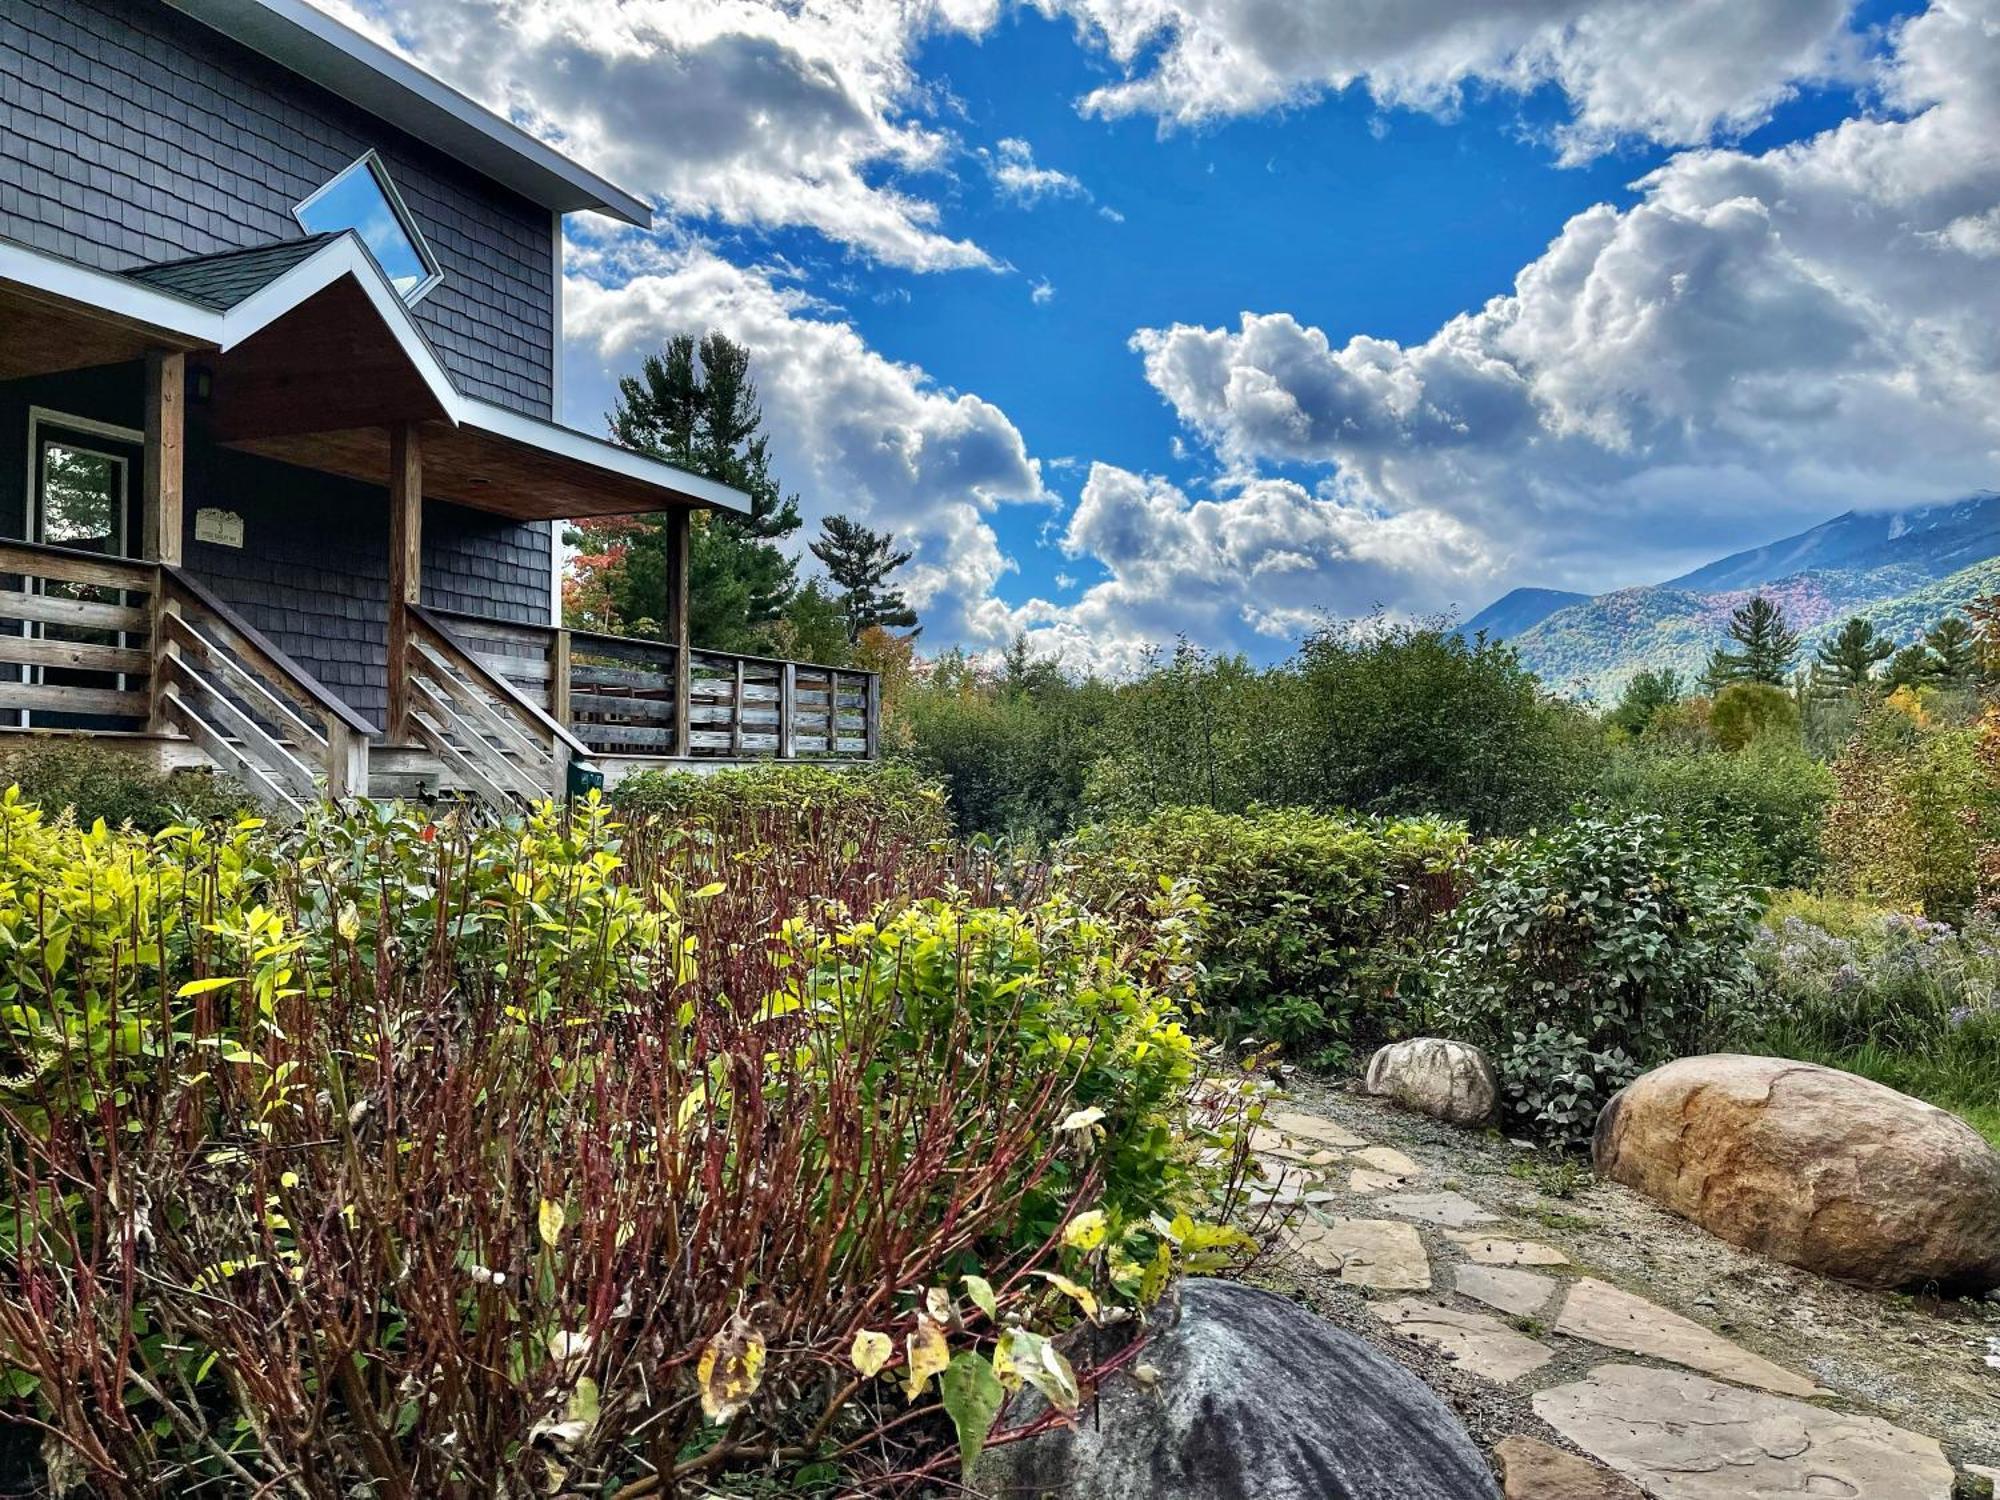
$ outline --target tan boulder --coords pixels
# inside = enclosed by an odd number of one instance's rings
[[[1821,1274],[1883,1289],[1926,1283],[1975,1290],[2000,1285],[2000,1156],[1969,1125],[1939,1109],[1853,1074],[1784,1059],[1720,1054],[1681,1059],[1644,1075],[1611,1099],[1597,1121],[1593,1155],[1599,1174],[1644,1193],[1727,1241]]]
[[[1498,1081],[1493,1066],[1483,1051],[1469,1044],[1440,1038],[1417,1038],[1384,1046],[1372,1056],[1363,1086],[1369,1094],[1387,1098],[1404,1107],[1454,1124],[1481,1125],[1491,1120],[1498,1103]]]
[[[1538,1440],[1516,1435],[1503,1438],[1493,1450],[1502,1470],[1505,1500],[1645,1500],[1638,1487],[1619,1475]]]

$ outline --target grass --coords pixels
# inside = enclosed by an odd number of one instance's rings
[[[2000,1150],[2000,1083],[1989,1060],[1979,1057],[1961,1057],[1950,1053],[1908,1052],[1892,1050],[1873,1043],[1844,1049],[1815,1048],[1801,1038],[1771,1037],[1768,1052],[1852,1072],[1957,1114]]]
[[[1532,1182],[1543,1195],[1560,1200],[1572,1199],[1594,1179],[1588,1159],[1572,1156],[1562,1155],[1546,1157],[1539,1156],[1518,1158],[1508,1164],[1507,1173],[1514,1178]]]

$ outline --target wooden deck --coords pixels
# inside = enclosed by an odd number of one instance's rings
[[[550,627],[512,624],[406,604],[391,643],[390,673],[408,732],[393,744],[181,567],[19,542],[0,542],[0,679],[0,733],[86,735],[160,768],[202,763],[230,773],[272,810],[292,814],[317,795],[457,795],[505,806],[564,795],[579,780],[572,770],[601,773],[607,786],[642,768],[708,769],[769,759],[869,761],[879,746],[879,680],[871,673]]]

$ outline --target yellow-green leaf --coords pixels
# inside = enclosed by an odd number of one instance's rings
[[[176,998],[191,998],[222,989],[243,982],[239,977],[211,977],[190,981],[180,986],[176,993]]]
[[[1103,1108],[1092,1107],[1072,1112],[1061,1123],[1059,1129],[1066,1132],[1088,1131],[1104,1119],[1105,1113]]]
[[[857,1371],[864,1377],[872,1378],[879,1373],[893,1353],[893,1342],[887,1334],[872,1330],[862,1329],[855,1334],[850,1351],[850,1359]]]
[[[1103,1243],[1106,1235],[1106,1214],[1100,1210],[1091,1210],[1074,1217],[1065,1228],[1062,1238],[1063,1244],[1069,1248],[1087,1251],[1093,1250]]]
[[[926,1314],[919,1312],[915,1328],[906,1338],[906,1355],[908,1363],[905,1387],[912,1403],[923,1393],[931,1376],[942,1373],[951,1363],[943,1328]]]
[[[1005,1389],[986,1360],[977,1353],[966,1351],[955,1357],[940,1378],[940,1394],[945,1410],[952,1420],[958,1436],[963,1470],[968,1476],[983,1447],[1006,1396]]]
[[[997,1323],[999,1318],[996,1295],[989,1281],[981,1276],[969,1274],[961,1278],[970,1299],[989,1320]]]
[[[566,1216],[562,1205],[545,1198],[541,1200],[538,1212],[538,1231],[545,1246],[554,1247],[559,1241],[565,1226]]]
[[[1098,1312],[1098,1305],[1095,1297],[1090,1290],[1071,1279],[1057,1273],[1044,1271],[1036,1273],[1066,1295],[1082,1310],[1086,1317],[1094,1321]]]
[[[698,1361],[697,1372],[703,1413],[711,1422],[726,1422],[745,1408],[761,1383],[767,1356],[764,1337],[739,1312],[704,1347]]]

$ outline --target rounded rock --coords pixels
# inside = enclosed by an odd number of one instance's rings
[[[1976,1291],[2000,1284],[2000,1157],[1971,1126],[1942,1110],[1859,1076],[1812,1064],[1766,1057],[1716,1054],[1680,1059],[1641,1076],[1609,1101],[1597,1120],[1593,1152],[1598,1173],[1640,1191],[1724,1240],[1817,1273],[1878,1289],[1922,1285]]]
[[[1387,1098],[1403,1107],[1455,1124],[1475,1126],[1490,1122],[1498,1103],[1498,1079],[1489,1057],[1479,1048],[1467,1043],[1439,1038],[1417,1038],[1383,1046],[1371,1058],[1364,1085],[1368,1094]]]

